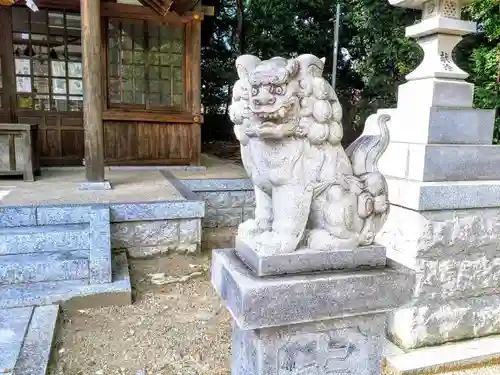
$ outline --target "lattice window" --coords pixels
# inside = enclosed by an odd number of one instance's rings
[[[124,105],[141,109],[168,108],[182,111],[184,102],[183,60],[184,54],[184,30],[180,28],[152,25],[147,23],[136,23],[117,20],[110,20],[108,26],[108,99],[111,107],[119,107]]]
[[[25,7],[14,7],[13,12],[13,34],[17,100],[18,109],[27,109],[47,111],[82,111],[83,103],[82,60],[80,15],[61,11],[40,10],[36,12],[32,12]]]
[[[458,4],[456,0],[444,0],[443,7],[443,16],[453,18],[460,18],[460,10],[458,6]]]

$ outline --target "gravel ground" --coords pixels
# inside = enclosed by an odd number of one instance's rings
[[[159,259],[145,260],[130,260],[134,292],[134,305],[63,312],[62,326],[54,349],[55,355],[49,375],[123,375],[127,374],[168,375],[228,375],[230,350],[230,317],[219,301],[210,283],[209,274],[210,258],[207,252],[195,257],[174,255]]]

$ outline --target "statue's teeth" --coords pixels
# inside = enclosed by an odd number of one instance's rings
[[[279,116],[281,117],[285,117],[286,112],[285,107],[284,109],[283,107],[279,109]]]

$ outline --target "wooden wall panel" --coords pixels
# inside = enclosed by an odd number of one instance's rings
[[[65,158],[74,157],[81,160],[84,158],[84,134],[83,130],[79,129],[72,130],[65,129],[61,131],[61,139],[62,153]]]
[[[62,166],[81,165],[84,157],[84,142],[83,119],[82,114],[78,112],[54,112],[32,111],[18,111],[18,122],[25,123],[38,124],[38,140],[40,152],[41,166]]]
[[[199,124],[193,124],[187,123],[181,124],[146,122],[106,121],[104,127],[105,153],[105,160],[107,165],[133,164],[138,165],[184,165],[191,164],[195,158],[196,142],[199,142]]]
[[[105,161],[115,161],[124,162],[128,160],[132,160],[137,159],[137,138],[136,123],[116,122],[106,121],[104,124],[104,151]]]
[[[10,114],[4,111],[0,111],[0,123],[10,123]]]

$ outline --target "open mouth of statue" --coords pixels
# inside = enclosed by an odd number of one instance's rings
[[[294,106],[292,102],[284,105],[278,109],[274,111],[270,112],[263,112],[255,111],[254,114],[257,115],[262,122],[260,128],[270,127],[287,122],[293,118],[294,111],[293,110]]]

